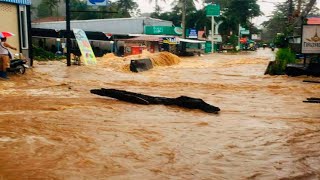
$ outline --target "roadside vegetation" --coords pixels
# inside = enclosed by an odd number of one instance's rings
[[[49,51],[47,51],[40,47],[34,46],[33,47],[33,56],[35,60],[42,61],[48,61],[65,59],[67,57],[63,56],[59,55],[59,56]]]
[[[275,75],[284,75],[285,73],[286,65],[290,63],[296,63],[296,59],[295,55],[291,50],[290,48],[282,48],[278,50],[276,54],[276,58],[275,61],[270,62],[270,63],[266,71],[266,74]]]

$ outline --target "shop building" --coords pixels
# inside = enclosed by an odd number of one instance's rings
[[[8,38],[7,42],[18,49],[14,53],[22,53],[25,57],[30,58],[30,62],[32,66],[32,58],[31,53],[32,55],[31,24],[31,14],[30,10],[31,0],[0,0],[0,32],[7,31],[16,35]]]

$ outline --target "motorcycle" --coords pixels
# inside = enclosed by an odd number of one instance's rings
[[[7,68],[7,72],[12,72],[16,74],[24,74],[26,70],[26,68],[29,68],[28,64],[27,66],[27,62],[26,60],[18,59],[13,59],[15,60],[11,60],[10,63],[10,68]]]

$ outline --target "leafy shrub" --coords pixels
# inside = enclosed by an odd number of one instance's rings
[[[274,63],[271,63],[270,67],[268,67],[267,72],[267,74],[274,75],[283,75],[285,71],[286,65],[290,63],[296,63],[296,60],[295,55],[289,48],[285,48],[283,49],[279,49],[276,54],[276,58]]]
[[[52,60],[56,60],[65,59],[65,56],[57,56],[53,53],[45,50],[44,49],[39,47],[33,46],[33,56],[35,60],[43,61]]]
[[[234,49],[233,47],[233,51],[236,51],[236,46],[238,46],[238,37],[237,36],[233,34],[232,36],[231,34],[229,41],[227,42],[231,44],[232,46],[233,44]]]

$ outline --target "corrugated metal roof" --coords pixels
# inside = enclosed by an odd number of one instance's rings
[[[140,36],[136,37],[128,39],[124,39],[121,41],[148,41],[157,42],[161,40],[162,39],[158,36]]]
[[[75,28],[82,29],[85,31],[98,31],[106,33],[115,34],[144,34],[144,26],[172,26],[172,22],[159,19],[155,19],[146,17],[141,17],[137,18],[126,18],[106,19],[84,20],[79,20],[71,21],[71,28]],[[52,22],[36,23],[32,23],[32,28],[54,29],[61,30],[66,29],[66,21],[61,21],[59,22]]]
[[[5,2],[18,4],[27,5],[31,5],[31,0],[0,0],[0,2]]]

